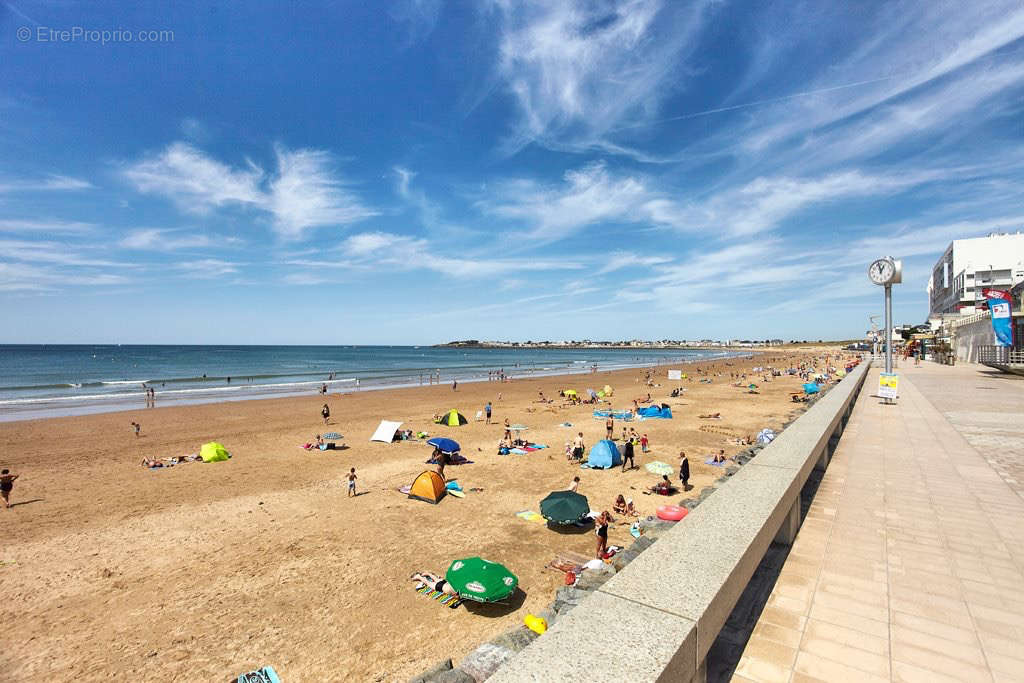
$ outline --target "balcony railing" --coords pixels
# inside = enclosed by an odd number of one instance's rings
[[[984,345],[979,347],[978,363],[992,366],[1007,365],[1024,365],[1024,350],[1015,350],[1009,347],[990,345]]]

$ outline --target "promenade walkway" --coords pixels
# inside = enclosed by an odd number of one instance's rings
[[[900,400],[889,407],[873,396],[879,370],[873,369],[771,595],[735,670],[733,681],[1024,681],[1024,378],[998,374],[979,366],[936,366],[901,366]]]

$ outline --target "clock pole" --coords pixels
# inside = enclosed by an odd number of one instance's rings
[[[892,361],[892,330],[893,326],[892,319],[892,285],[888,283],[884,285],[885,295],[885,343],[886,347],[885,358],[885,373],[892,373],[893,366]]]

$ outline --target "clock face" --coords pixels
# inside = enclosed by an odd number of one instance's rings
[[[872,282],[880,285],[888,283],[893,277],[895,273],[895,269],[894,264],[891,260],[882,258],[875,261],[869,266],[869,276]]]

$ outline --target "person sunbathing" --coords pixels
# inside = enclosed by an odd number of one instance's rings
[[[410,580],[416,581],[425,585],[432,590],[451,595],[457,595],[457,591],[444,579],[429,572],[417,572],[411,575]]]
[[[674,488],[669,480],[667,475],[663,475],[661,481],[649,488],[650,492],[660,495],[670,495]]]
[[[626,501],[623,495],[619,494],[616,499],[613,505],[613,512],[624,515],[627,511]]]
[[[158,460],[149,458],[144,458],[141,463],[144,466],[150,468],[161,468],[170,465],[166,465],[162,462]]]
[[[721,414],[718,412],[714,413],[708,414],[703,414],[699,415],[699,418],[704,419],[721,419]]]

